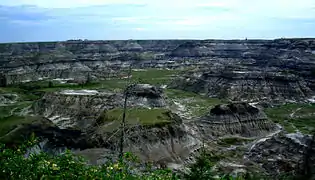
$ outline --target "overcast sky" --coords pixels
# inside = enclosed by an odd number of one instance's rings
[[[105,40],[120,39],[229,39],[260,38],[301,37],[315,37],[315,0],[198,0],[84,0],[0,0],[0,42],[27,41],[47,41],[77,39],[101,39]]]

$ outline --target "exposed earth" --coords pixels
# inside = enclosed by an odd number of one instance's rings
[[[122,129],[121,125],[124,103],[124,91],[128,95],[124,147],[124,151],[134,152],[143,162],[152,162],[157,166],[166,166],[183,172],[203,148],[217,156],[215,169],[232,173],[241,173],[247,171],[253,171],[267,174],[276,177],[282,173],[298,172],[305,159],[305,151],[312,153],[311,160],[315,157],[315,148],[311,144],[315,126],[315,39],[278,39],[273,40],[150,40],[108,41],[77,41],[53,42],[0,44],[0,142],[13,146],[23,141],[33,132],[43,141],[37,146],[29,151],[43,150],[57,154],[68,148],[83,156],[92,164],[100,164],[105,162],[108,156],[117,158]],[[128,67],[132,65],[131,76],[128,76]]]

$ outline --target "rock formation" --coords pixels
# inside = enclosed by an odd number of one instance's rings
[[[191,160],[191,155],[199,151],[202,143],[220,146],[219,141],[225,138],[241,138],[247,141],[236,144],[244,149],[254,139],[268,137],[254,143],[248,154],[248,160],[258,163],[264,162],[263,168],[271,174],[279,170],[296,167],[302,156],[300,150],[306,149],[302,142],[309,137],[297,138],[292,135],[277,135],[280,131],[274,123],[270,122],[264,113],[253,104],[263,101],[268,105],[273,105],[273,102],[296,101],[305,101],[315,95],[315,39],[276,39],[274,40],[136,40],[120,41],[79,41],[0,44],[0,86],[8,85],[40,80],[68,81],[66,83],[85,83],[87,79],[100,80],[126,74],[122,71],[131,65],[135,68],[170,68],[168,69],[195,67],[193,71],[188,71],[166,87],[204,94],[209,97],[216,97],[231,100],[231,104],[220,104],[209,110],[208,114],[195,119],[182,120],[176,113],[170,111],[161,88],[146,84],[134,84],[127,88],[128,98],[128,109],[139,112],[145,109],[145,114],[127,118],[125,133],[125,151],[132,151],[144,161],[152,161],[167,164],[172,162],[175,167]],[[102,163],[106,154],[117,155],[121,129],[120,123],[125,93],[102,90],[84,90],[66,90],[55,92],[48,92],[32,105],[33,114],[45,117],[30,124],[14,126],[13,130],[1,138],[9,138],[14,134],[26,136],[33,131],[42,139],[46,147],[52,149],[54,145],[65,148],[75,149],[78,154],[84,155],[93,163]],[[6,106],[17,101],[17,96],[5,93],[0,95],[0,104]],[[230,149],[223,145],[221,149],[225,148],[226,152]]]
[[[95,76],[100,79],[106,77],[106,72],[116,71],[133,62],[137,68],[148,67],[178,68],[185,66],[217,66],[220,64],[240,64],[247,65],[251,67],[256,67],[261,71],[266,68],[270,67],[293,70],[304,77],[308,77],[314,70],[315,49],[314,45],[315,43],[314,39],[277,39],[275,40],[198,40],[194,41],[190,40],[140,40],[118,41],[70,41],[60,42],[0,44],[0,68],[7,76],[7,83],[10,84],[29,80],[33,81],[43,77],[56,78],[65,78],[76,77],[76,75],[85,75],[93,70]],[[138,53],[142,58],[141,63],[137,60],[131,59],[126,62],[123,54],[131,54]],[[150,53],[150,56],[144,55]]]
[[[270,132],[275,131],[276,127],[272,122],[268,120],[267,116],[259,109],[246,103],[234,103],[230,104],[224,104],[218,105],[211,109],[208,114],[200,118],[197,122],[198,126],[206,137],[215,137],[232,135],[236,135],[246,137],[253,137],[261,135],[265,135]]]
[[[47,119],[39,116],[34,117],[27,117],[33,119],[33,123],[29,124],[21,124],[12,129],[9,133],[4,136],[0,137],[1,142],[6,142],[10,146],[15,146],[20,143],[24,143],[25,139],[34,133],[37,138],[41,141],[49,140],[45,148],[49,147],[51,149],[65,148],[76,149],[83,149],[97,147],[97,144],[94,144],[92,139],[79,130],[69,129],[60,129],[53,123]]]
[[[108,110],[116,108],[123,108],[124,98],[124,93],[115,93],[103,91],[91,90],[63,90],[65,91],[46,93],[43,98],[33,105],[34,112],[48,118],[61,128],[74,127],[81,129],[85,129],[92,125],[98,117],[104,110]],[[129,108],[137,107],[150,108],[160,108],[166,106],[166,102],[163,97],[161,89],[147,84],[136,84],[128,87],[129,96],[127,104]]]
[[[308,158],[310,163],[308,166],[312,168],[315,166],[314,162],[315,156],[315,149],[313,144],[311,148],[309,146],[312,139],[311,136],[300,134],[302,133],[295,133],[287,134],[281,133],[270,138],[266,138],[252,146],[246,157],[261,165],[267,172],[275,176],[281,173],[292,174],[303,174],[305,170],[304,168],[305,158]],[[309,148],[311,151],[308,155],[304,153],[306,153]],[[274,170],[278,170],[278,172]]]
[[[247,68],[239,69],[235,68],[233,69],[211,70],[196,72],[196,75],[192,74],[188,74],[179,78],[173,82],[172,87],[197,93],[204,93],[210,97],[227,98],[234,101],[250,101],[255,102],[263,100],[283,102],[289,100],[302,101],[312,97],[315,93],[314,85],[311,79],[304,78],[297,74],[286,72],[282,70],[264,71]]]

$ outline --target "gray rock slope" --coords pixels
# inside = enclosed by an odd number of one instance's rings
[[[277,39],[275,40],[172,40],[140,40],[118,41],[76,41],[54,42],[17,43],[9,44],[0,44],[0,69],[6,76],[8,84],[29,80],[36,80],[40,78],[64,78],[84,76],[88,73],[98,78],[103,78],[108,76],[131,63],[138,67],[162,67],[175,68],[183,66],[202,66],[207,65],[212,66],[220,64],[243,64],[256,67],[261,70],[267,67],[271,67],[301,71],[302,76],[308,76],[308,73],[314,70],[315,39]]]
[[[247,103],[232,103],[230,104],[224,104],[218,105],[211,109],[209,113],[198,120],[197,123],[200,128],[204,134],[204,135],[217,137],[231,135],[236,135],[246,137],[253,137],[262,135],[266,135],[269,132],[275,131],[276,127],[274,123],[271,122],[263,112],[259,109]]]
[[[302,101],[314,96],[314,87],[313,76],[304,77],[295,71],[288,72],[288,71],[281,69],[269,69],[257,70],[249,68],[244,68],[240,69],[236,67],[234,68],[230,68],[213,70],[209,69],[187,74],[178,78],[172,83],[171,87],[197,93],[203,93],[210,97],[227,98],[234,101],[248,101],[255,102],[265,100],[269,102],[273,101],[284,102],[289,100],[298,101]]]

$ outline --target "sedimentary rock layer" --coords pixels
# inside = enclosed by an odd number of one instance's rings
[[[118,70],[131,64],[138,68],[149,67],[159,67],[176,68],[184,66],[203,66],[207,65],[211,66],[221,64],[236,64],[240,63],[261,68],[274,67],[297,70],[304,74],[314,69],[315,39],[277,39],[275,40],[139,40],[117,41],[79,41],[22,43],[0,44],[0,69],[5,73],[8,84],[29,80],[36,80],[43,77],[54,78],[64,78],[84,76],[88,73],[92,73],[97,78],[103,78],[110,75]]]
[[[226,104],[218,105],[211,109],[209,113],[198,120],[197,124],[204,135],[209,137],[213,136],[215,137],[229,135],[239,135],[245,137],[252,137],[264,135],[276,129],[275,123],[274,125],[261,110],[246,103],[233,103],[231,104]]]

